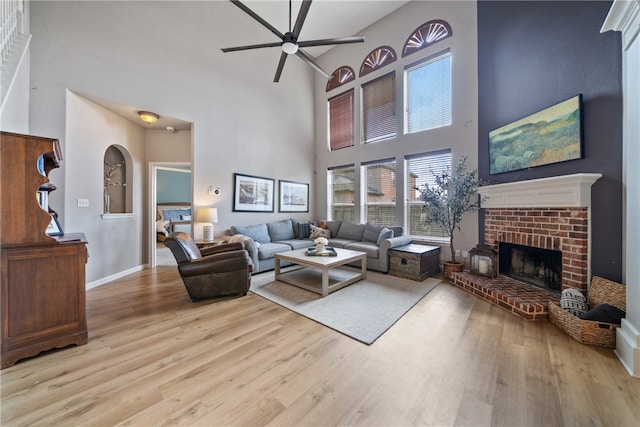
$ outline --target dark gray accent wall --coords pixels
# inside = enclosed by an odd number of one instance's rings
[[[599,33],[611,5],[611,1],[542,1],[538,2],[508,1],[478,1],[479,143],[478,159],[480,176],[490,183],[503,183],[577,173],[603,173],[592,189],[592,274],[618,281],[622,279],[622,73],[621,41],[619,32]],[[584,136],[584,159],[493,175],[489,173],[488,133],[492,130],[576,95],[583,93]],[[480,240],[483,241],[484,217],[480,214]]]

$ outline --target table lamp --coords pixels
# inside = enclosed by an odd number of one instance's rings
[[[208,241],[213,241],[214,237],[213,223],[218,223],[218,215],[217,208],[202,207],[198,208],[196,222],[203,223],[203,240]]]

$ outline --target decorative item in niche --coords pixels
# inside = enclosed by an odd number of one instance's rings
[[[104,213],[111,213],[111,200],[109,192],[109,187],[120,185],[125,186],[126,184],[120,181],[115,181],[117,172],[124,166],[125,162],[123,161],[119,163],[110,163],[106,161],[104,163]]]
[[[300,182],[289,181],[283,180],[279,180],[279,212],[309,212],[309,184]]]
[[[507,125],[489,132],[490,173],[495,174],[583,158],[583,150],[582,95],[580,94],[569,99]]]
[[[234,197],[233,212],[274,212],[274,179],[242,174],[234,173]]]

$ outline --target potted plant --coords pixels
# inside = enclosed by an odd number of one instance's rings
[[[460,230],[460,222],[464,214],[478,210],[480,206],[480,201],[477,195],[477,191],[482,182],[478,177],[478,170],[466,170],[466,156],[457,162],[453,167],[440,174],[435,174],[435,184],[431,185],[425,184],[415,188],[419,193],[419,199],[425,203],[424,210],[427,216],[426,222],[440,225],[449,237],[451,256],[450,261],[443,261],[444,269],[443,273],[445,278],[450,278],[453,272],[462,270],[464,263],[456,261],[454,245],[454,233],[456,229]]]

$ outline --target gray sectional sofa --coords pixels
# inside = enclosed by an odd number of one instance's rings
[[[309,223],[288,219],[275,222],[258,224],[247,226],[232,226],[230,230],[231,236],[243,236],[245,247],[253,261],[254,267],[253,274],[274,269],[275,264],[274,257],[276,253],[289,251],[313,246],[313,240],[308,237]],[[411,243],[411,238],[405,234],[402,226],[386,227],[381,227],[368,224],[358,224],[347,221],[334,220],[325,222],[330,234],[329,247],[344,248],[367,253],[367,268],[385,273],[389,271],[389,262],[388,249],[404,245]]]

